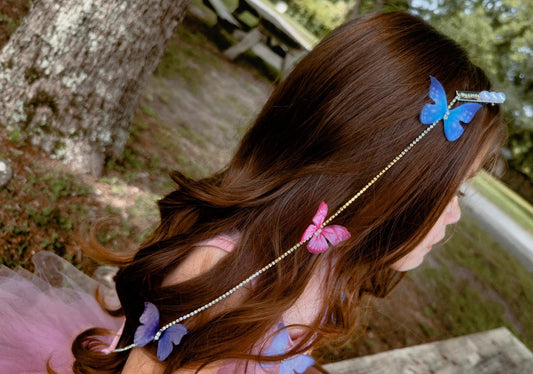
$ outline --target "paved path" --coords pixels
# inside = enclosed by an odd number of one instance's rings
[[[494,238],[497,240],[522,262],[529,271],[533,272],[533,236],[517,224],[497,207],[470,186],[464,188],[465,196],[462,204],[465,209],[474,216],[483,227],[493,234]]]
[[[505,328],[497,329],[442,341],[404,348],[325,365],[325,369],[331,374],[426,374],[430,373],[447,374],[533,374],[533,353],[510,332]]]

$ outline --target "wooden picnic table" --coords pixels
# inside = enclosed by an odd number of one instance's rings
[[[219,24],[231,32],[240,41],[226,50],[224,54],[230,59],[234,59],[245,51],[250,50],[280,71],[283,76],[291,69],[295,61],[312,49],[313,45],[302,33],[274,9],[260,0],[239,0],[238,7],[231,13],[220,0],[203,0],[204,4],[216,13]],[[241,17],[246,11],[257,18],[257,23],[251,26],[243,21]]]

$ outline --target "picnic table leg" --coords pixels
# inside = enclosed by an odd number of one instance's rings
[[[261,33],[258,28],[254,28],[248,33],[246,35],[240,42],[227,49],[224,53],[226,57],[232,60],[242,53],[249,49],[256,44],[261,40]]]
[[[283,59],[281,67],[281,78],[285,78],[290,72],[296,64],[296,63],[307,53],[302,51],[290,50],[290,51],[286,53],[285,57]]]

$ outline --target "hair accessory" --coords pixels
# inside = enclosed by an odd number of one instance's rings
[[[139,320],[141,324],[137,329],[134,336],[134,345],[137,347],[142,347],[153,341],[158,341],[157,356],[160,361],[162,361],[166,359],[173,349],[173,345],[178,345],[183,337],[189,332],[186,326],[182,324],[176,324],[163,331],[160,331],[159,326],[159,312],[156,306],[149,302],[145,302],[145,309]]]
[[[333,246],[348,239],[352,236],[347,229],[340,225],[333,225],[321,227],[327,215],[328,207],[326,203],[322,201],[319,206],[318,210],[312,220],[314,224],[310,224],[303,234],[301,241],[305,242],[310,236],[310,240],[307,244],[308,251],[315,254],[321,253],[327,250],[330,245]]]
[[[469,123],[476,113],[481,108],[481,104],[475,103],[466,103],[452,110],[450,109],[458,99],[457,95],[448,106],[447,103],[446,94],[442,85],[436,78],[430,76],[431,81],[429,97],[434,100],[435,104],[426,104],[422,110],[420,117],[422,123],[428,125],[444,119],[444,130],[447,140],[454,141],[458,139],[462,134],[464,130],[459,122]]]
[[[327,212],[327,205],[322,201],[312,223],[304,234],[304,238],[279,256],[223,294],[204,305],[174,320],[158,329],[159,323],[159,313],[155,305],[145,302],[145,310],[140,319],[141,324],[135,334],[134,343],[124,347],[115,349],[110,352],[122,352],[137,347],[141,347],[152,341],[158,341],[158,358],[162,360],[166,359],[173,349],[173,345],[179,344],[183,336],[187,334],[188,330],[181,322],[188,319],[222,301],[293,253],[302,245],[313,240],[315,244],[308,245],[308,250],[313,253],[324,252],[324,241],[333,245],[340,237],[340,241],[348,239],[350,234],[344,227],[338,225],[326,227],[330,223],[364,193],[435,127],[440,120],[444,120],[445,134],[448,140],[453,141],[460,137],[464,130],[459,122],[469,123],[481,106],[479,103],[499,103],[505,100],[505,94],[485,91],[481,92],[472,92],[458,91],[456,97],[446,106],[446,94],[440,82],[435,78],[430,76],[431,81],[429,97],[434,100],[435,104],[426,104],[422,110],[420,117],[422,124],[430,125],[412,141],[363,187],[333,213],[329,218],[325,219]],[[464,104],[453,110],[450,108],[458,101],[476,101]]]
[[[455,91],[459,101],[465,101],[483,103],[489,103],[494,105],[496,103],[504,103],[506,99],[506,95],[501,92],[483,91],[479,92],[465,91]]]
[[[482,92],[462,91],[456,91],[456,97],[447,105],[446,93],[442,85],[437,79],[430,75],[431,82],[429,96],[436,104],[426,104],[422,110],[420,117],[422,123],[427,125],[435,123],[444,119],[444,130],[447,140],[454,141],[458,139],[462,134],[465,131],[459,122],[469,123],[477,112],[481,107],[481,103],[503,103],[506,99],[505,94],[497,92],[481,91]],[[451,108],[457,101],[465,101],[469,102],[458,107],[452,110]]]

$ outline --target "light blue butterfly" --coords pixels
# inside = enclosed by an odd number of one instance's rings
[[[145,309],[139,320],[141,324],[135,332],[134,339],[135,346],[142,347],[154,340],[155,336],[159,330],[159,312],[156,306],[149,302],[145,302]],[[169,356],[173,349],[174,345],[178,345],[183,337],[189,332],[186,326],[180,324],[176,324],[163,331],[158,341],[157,356],[160,361],[164,361]]]
[[[448,105],[445,91],[441,83],[434,77],[430,76],[431,82],[429,96],[436,104],[426,104],[422,110],[420,115],[420,119],[423,124],[429,125],[444,118],[444,127],[445,137],[450,141],[455,141],[461,136],[464,130],[459,122],[469,123],[482,105],[477,103],[465,103],[452,110],[448,111]]]
[[[302,354],[298,354],[283,360],[280,363],[280,374],[287,374],[302,373],[315,364],[314,359],[307,355]],[[280,323],[278,327],[280,329],[274,336],[270,347],[265,350],[265,356],[275,356],[284,354],[288,351],[290,339],[288,329],[284,329],[284,324]],[[261,366],[266,367],[272,365],[272,363],[262,363]]]

